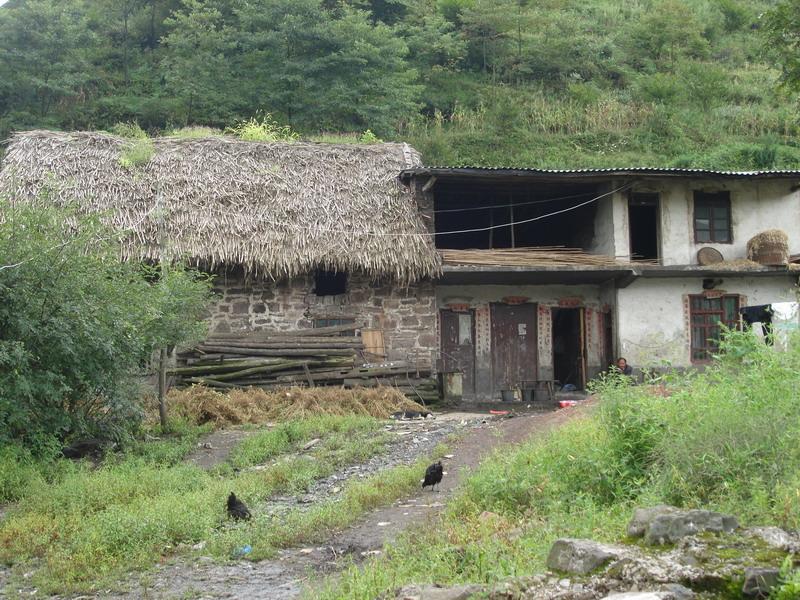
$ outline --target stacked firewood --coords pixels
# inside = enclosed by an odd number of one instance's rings
[[[415,400],[433,401],[438,398],[438,387],[432,378],[430,365],[413,364],[408,362],[370,363],[361,338],[349,333],[358,329],[359,325],[351,324],[286,332],[263,331],[233,334],[215,334],[193,348],[178,354],[178,365],[167,372],[174,377],[175,386],[199,384],[214,388],[234,388],[257,387],[268,389],[301,385],[315,386],[370,387],[385,385],[396,387]]]

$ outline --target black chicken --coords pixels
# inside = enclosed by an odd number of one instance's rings
[[[427,486],[431,486],[433,490],[437,484],[441,483],[443,476],[443,468],[440,460],[439,462],[430,465],[426,470],[425,477],[422,486],[423,490]]]
[[[245,504],[235,496],[234,492],[231,492],[227,500],[227,512],[230,517],[236,520],[242,519],[247,520],[251,518],[251,514]]]

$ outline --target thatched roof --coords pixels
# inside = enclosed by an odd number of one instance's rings
[[[221,136],[201,139],[154,138],[154,155],[141,166],[123,167],[119,159],[132,142],[105,133],[29,131],[13,135],[0,171],[0,196],[15,202],[71,204],[86,212],[101,213],[115,227],[130,231],[123,241],[123,258],[134,260],[158,260],[158,220],[163,219],[170,255],[189,259],[194,264],[211,269],[225,265],[242,265],[247,271],[278,278],[297,275],[319,268],[364,272],[372,276],[411,281],[439,273],[439,260],[430,236],[421,235],[426,229],[412,193],[397,179],[401,170],[421,165],[418,153],[405,144],[389,143],[369,145],[247,142]]]

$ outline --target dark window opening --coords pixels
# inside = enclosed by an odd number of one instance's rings
[[[343,325],[351,325],[356,321],[351,318],[318,318],[314,320],[314,328],[319,328]],[[345,331],[338,333],[339,336],[346,337],[350,337],[355,336],[355,329]]]
[[[731,217],[730,192],[719,192],[713,193],[694,191],[694,230],[696,243],[732,243]]]
[[[632,193],[629,202],[630,257],[634,260],[657,260],[659,256],[659,196],[655,193]]]
[[[583,388],[584,351],[582,345],[583,338],[581,330],[581,308],[552,308],[552,339],[554,378],[562,385],[571,384],[579,389]]]
[[[690,300],[691,338],[691,360],[697,362],[710,360],[713,354],[718,351],[722,331],[721,323],[730,328],[736,328],[738,324],[739,296],[735,295],[728,295],[714,298],[710,298],[700,295],[691,295]]]
[[[590,201],[601,193],[600,186],[593,184],[560,184],[548,183],[526,184],[455,182],[439,181],[436,188],[434,205],[436,233],[459,232],[436,236],[436,247],[443,249],[490,249],[547,246],[561,246],[589,250],[594,238],[594,223],[598,203]]]
[[[317,296],[329,296],[345,294],[347,290],[348,277],[346,272],[336,272],[320,270],[315,273],[314,282],[314,291]]]

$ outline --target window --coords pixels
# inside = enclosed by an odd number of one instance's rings
[[[347,285],[348,277],[346,272],[338,272],[319,270],[315,272],[314,281],[314,291],[317,296],[329,296],[345,294],[347,290]]]
[[[691,340],[691,361],[705,361],[711,359],[711,354],[717,351],[721,333],[721,323],[730,328],[735,328],[738,324],[739,297],[735,295],[729,295],[711,298],[700,295],[691,295],[690,300]]]
[[[352,324],[356,321],[351,318],[318,318],[314,320],[314,328],[318,328]],[[355,329],[341,332],[337,335],[344,337],[350,337],[355,336]]]
[[[712,242],[717,243],[732,243],[731,218],[731,208],[729,192],[710,193],[697,191],[694,194],[694,221],[695,243],[702,243]]]

